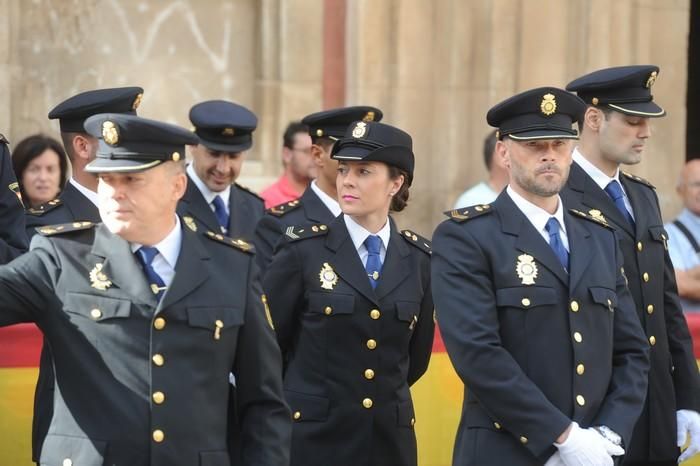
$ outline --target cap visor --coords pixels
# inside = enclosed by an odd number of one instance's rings
[[[367,148],[362,148],[355,146],[347,146],[342,148],[336,153],[331,156],[332,159],[353,161],[354,160],[362,160],[372,152],[375,150]]]
[[[91,173],[125,172],[137,172],[146,170],[154,167],[162,163],[164,160],[137,161],[122,159],[114,159],[98,158],[87,164],[84,171]]]
[[[606,105],[615,110],[624,114],[651,118],[662,117],[666,114],[665,110],[652,101],[648,102],[616,104],[608,103]]]
[[[542,130],[520,132],[513,134],[509,134],[503,135],[516,140],[533,140],[556,139],[579,139],[578,134],[572,134],[569,132],[563,131],[559,131],[555,129],[548,129]]]
[[[250,149],[252,146],[252,142],[249,142],[241,144],[228,144],[213,142],[208,141],[201,138],[201,135],[199,138],[201,144],[211,150],[219,152],[238,153]]]

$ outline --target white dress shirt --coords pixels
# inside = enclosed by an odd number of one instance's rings
[[[334,199],[327,194],[318,187],[315,180],[313,180],[310,185],[312,190],[319,198],[322,202],[329,210],[335,218],[342,212],[338,201]]]
[[[569,248],[568,238],[564,221],[563,208],[563,204],[560,197],[557,195],[558,204],[557,209],[553,215],[545,210],[527,200],[514,191],[510,185],[506,188],[507,193],[511,198],[518,208],[526,217],[545,240],[549,244],[550,237],[548,232],[545,227],[551,217],[555,217],[558,221],[560,230],[559,232],[562,243],[568,252]]]
[[[344,215],[343,218],[352,241],[364,266],[366,266],[368,256],[368,252],[364,244],[367,237],[373,234],[360,225],[349,216]],[[381,261],[383,265],[385,259],[391,232],[389,218],[380,231],[375,234],[381,238],[380,257]]]
[[[182,234],[180,220],[176,214],[176,224],[169,234],[162,240],[153,246],[157,248],[158,252],[151,264],[154,270],[162,279],[166,287],[170,286],[175,274],[175,268],[181,248],[182,242]],[[131,251],[134,253],[144,245],[137,243],[130,243]]]
[[[92,203],[98,208],[98,197],[97,193],[85,187],[79,183],[72,177],[69,179],[69,183],[71,184],[82,194]]]

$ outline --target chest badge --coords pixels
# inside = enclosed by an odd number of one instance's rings
[[[527,254],[523,254],[518,257],[516,268],[516,272],[518,276],[521,280],[521,283],[525,285],[531,285],[535,284],[535,278],[537,278],[538,272],[537,266],[533,257]]]
[[[328,290],[332,290],[338,281],[338,276],[330,265],[326,261],[322,267],[319,273],[319,277],[322,288]]]
[[[112,286],[112,282],[108,278],[102,271],[103,263],[97,263],[94,268],[90,271],[89,276],[90,281],[92,287],[98,290],[103,291]]]

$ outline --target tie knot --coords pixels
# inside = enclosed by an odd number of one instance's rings
[[[369,254],[380,254],[381,241],[380,237],[376,235],[369,235],[364,242],[366,248]]]
[[[225,211],[225,205],[222,198],[218,195],[216,195],[212,201],[212,203],[217,210],[222,208],[224,213]]]
[[[606,193],[614,200],[616,201],[619,199],[623,198],[623,192],[621,186],[617,180],[612,180],[605,188]]]
[[[549,235],[558,234],[559,232],[559,224],[558,220],[554,217],[550,217],[545,226],[545,228],[549,234]]]
[[[152,247],[142,246],[137,250],[142,260],[146,264],[151,265],[153,260],[159,251],[156,247]]]

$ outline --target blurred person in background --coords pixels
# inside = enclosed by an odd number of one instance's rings
[[[18,181],[23,201],[27,209],[33,209],[58,197],[66,182],[68,174],[67,156],[61,144],[55,139],[43,134],[36,134],[27,137],[18,143],[12,156],[13,168]]]

